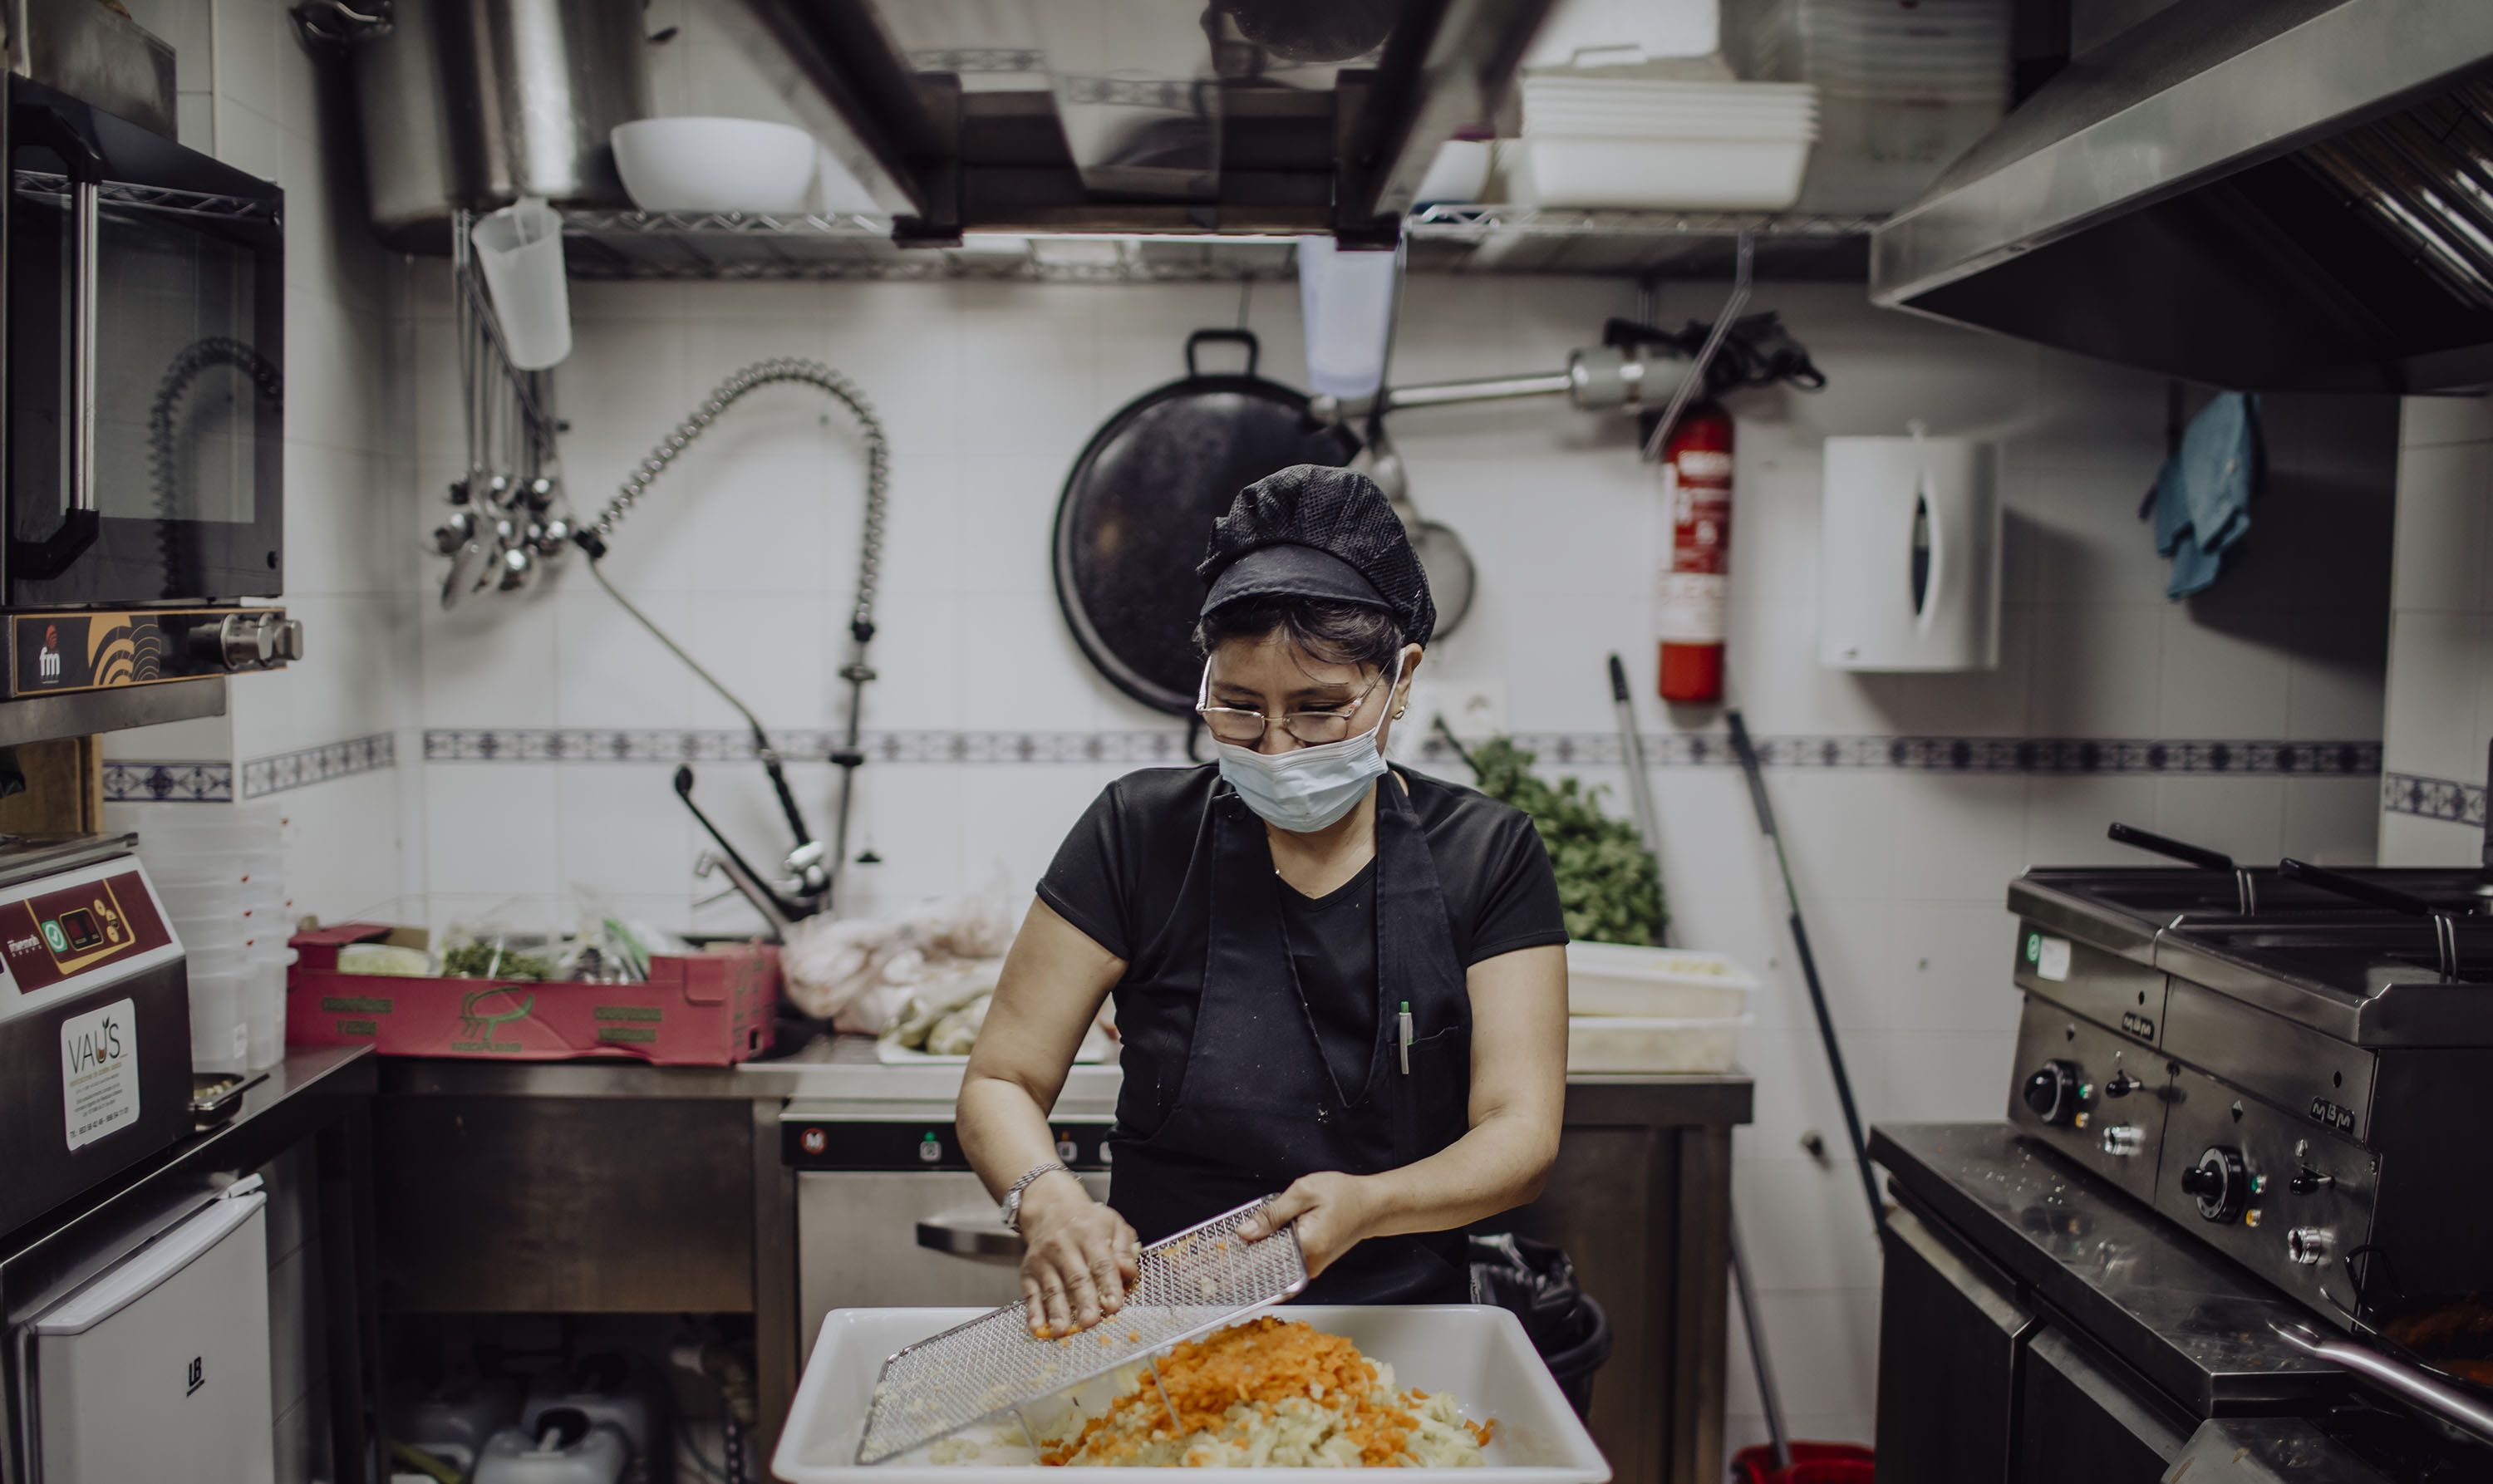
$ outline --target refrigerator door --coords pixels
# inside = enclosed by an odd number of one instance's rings
[[[274,1471],[265,1193],[237,1186],[36,1320],[31,1330],[41,1484],[110,1484],[140,1479],[181,1479],[190,1484],[265,1484]]]

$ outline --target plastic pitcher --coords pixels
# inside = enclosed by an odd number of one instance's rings
[[[481,218],[472,231],[473,248],[513,366],[522,371],[543,371],[562,361],[571,350],[572,341],[559,214],[543,199],[526,198]]]

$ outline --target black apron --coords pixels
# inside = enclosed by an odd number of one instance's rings
[[[1364,1086],[1340,1088],[1322,1051],[1286,943],[1279,891],[1263,822],[1225,786],[1215,791],[1189,876],[1211,857],[1209,942],[1200,998],[1173,1104],[1155,1106],[1165,1093],[1129,1075],[1120,1094],[1110,1202],[1148,1243],[1281,1190],[1301,1175],[1329,1171],[1367,1175],[1417,1162],[1453,1143],[1468,1130],[1469,1002],[1427,842],[1399,782],[1389,776],[1377,787],[1377,1034]],[[1319,1303],[1426,1303],[1469,1301],[1465,1235],[1457,1232],[1370,1238],[1344,1254],[1301,1295]],[[1166,994],[1119,992],[1117,1015],[1127,1042],[1166,1043]],[[1415,1024],[1407,1076],[1401,1072],[1397,1016],[1406,1001]]]

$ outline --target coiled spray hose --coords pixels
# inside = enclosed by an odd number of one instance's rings
[[[798,358],[775,358],[754,364],[731,375],[630,472],[607,506],[574,537],[597,580],[623,608],[744,719],[799,846],[790,861],[809,900],[824,900],[846,851],[856,770],[864,760],[860,743],[862,688],[876,674],[866,664],[867,648],[876,631],[872,608],[878,588],[889,478],[889,443],[883,425],[860,389],[846,376],[821,363]],[[734,404],[759,388],[783,383],[811,385],[847,408],[861,428],[868,463],[856,588],[850,623],[854,650],[840,673],[850,686],[844,739],[828,759],[843,770],[833,840],[827,862],[805,824],[767,731],[749,708],[614,586],[599,567],[611,536],[658,478]]]

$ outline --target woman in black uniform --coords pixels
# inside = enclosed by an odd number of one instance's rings
[[[1393,767],[1382,757],[1435,622],[1427,583],[1400,523],[1372,481],[1348,470],[1302,464],[1249,486],[1212,531],[1197,639],[1207,661],[1199,708],[1218,752],[1218,765],[1143,769],[1109,785],[1066,838],[1011,950],[966,1075],[956,1118],[967,1153],[1029,1246],[1021,1276],[1034,1328],[1055,1334],[1096,1323],[1121,1307],[1138,1246],[1277,1192],[1243,1233],[1258,1240],[1294,1222],[1313,1280],[1305,1297],[1319,1302],[1464,1302],[1469,1296],[1462,1227],[1535,1197],[1555,1155],[1561,1119],[1566,1038],[1565,935],[1552,869],[1528,816],[1468,789]],[[1123,1044],[1110,1201],[1100,1205],[1056,1161],[1047,1117],[1085,1029],[1112,992]]]

